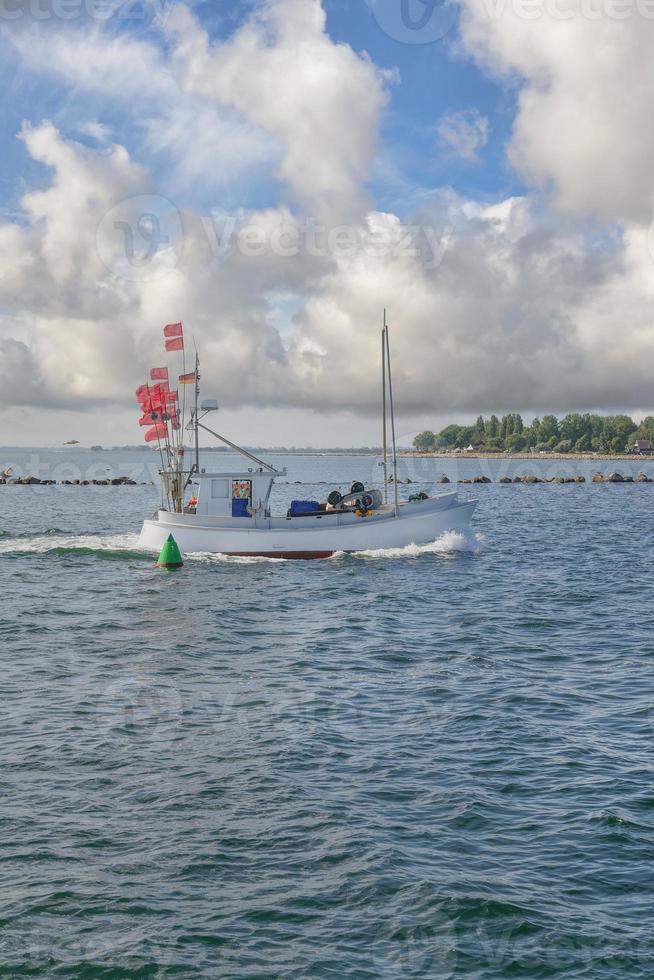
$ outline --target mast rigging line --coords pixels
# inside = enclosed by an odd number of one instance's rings
[[[388,457],[387,434],[387,410],[386,387],[386,344],[385,340],[386,330],[386,309],[384,309],[384,326],[381,335],[382,357],[382,410],[383,432],[383,474],[384,504],[388,504]]]
[[[394,503],[395,515],[399,517],[398,477],[396,436],[391,362],[389,339],[389,329],[386,318],[386,310],[384,313],[384,328],[383,333],[386,358],[386,371],[388,378],[388,388],[391,428],[393,473]]]
[[[277,473],[277,470],[272,465],[265,462],[243,448],[232,442],[225,437],[216,432],[197,420],[196,423],[196,429],[201,428],[238,453],[243,455],[260,466],[273,473]]]

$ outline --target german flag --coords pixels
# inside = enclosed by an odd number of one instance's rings
[[[179,376],[178,380],[179,384],[183,385],[188,384],[195,384],[196,380],[196,375],[195,371],[190,373]]]

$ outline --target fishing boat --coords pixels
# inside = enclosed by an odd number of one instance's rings
[[[217,402],[200,400],[200,363],[196,352],[194,370],[187,374],[184,360],[179,381],[184,390],[180,405],[179,390],[171,391],[168,368],[153,368],[149,379],[158,383],[142,385],[136,393],[143,412],[140,424],[146,427],[145,442],[155,443],[161,455],[161,505],[152,519],[144,520],[139,546],[158,551],[172,534],[182,553],[213,553],[233,556],[296,559],[322,559],[341,552],[357,552],[427,544],[449,531],[467,531],[477,502],[460,500],[456,491],[430,496],[420,492],[408,500],[399,500],[397,452],[388,323],[385,314],[382,332],[382,366],[383,488],[354,482],[349,488],[335,488],[324,501],[294,499],[285,513],[273,514],[270,502],[275,480],[287,475],[207,426],[207,416],[218,409]],[[200,429],[216,439],[252,464],[226,472],[208,472],[200,467]],[[183,440],[187,385],[193,385],[189,427],[194,443],[191,466],[186,464],[187,453]],[[166,350],[185,353],[182,323],[165,326]],[[388,447],[388,421],[392,440]]]

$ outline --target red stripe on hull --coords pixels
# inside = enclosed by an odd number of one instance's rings
[[[326,559],[332,557],[335,552],[331,551],[315,552],[285,552],[277,551],[275,552],[250,552],[246,553],[240,552],[232,552],[227,554],[232,557],[260,557],[281,559],[294,560],[311,560]]]

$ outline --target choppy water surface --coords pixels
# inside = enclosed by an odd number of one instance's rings
[[[2,710],[0,835],[3,875],[0,975],[91,978],[220,977],[232,978],[651,978],[654,974],[654,877],[652,525],[654,485],[492,486],[465,487],[479,502],[473,537],[446,536],[432,546],[310,563],[196,557],[177,574],[161,573],[135,545],[141,519],[156,506],[156,488],[0,488]],[[379,479],[375,461],[367,458],[290,458],[279,503],[356,479]],[[79,453],[38,456],[44,468],[106,466],[116,475],[151,456]],[[445,463],[406,463],[415,479],[436,479]],[[458,476],[481,471],[481,462],[466,461]],[[27,461],[7,451],[0,465]],[[309,479],[323,486],[298,488],[292,481]]]

